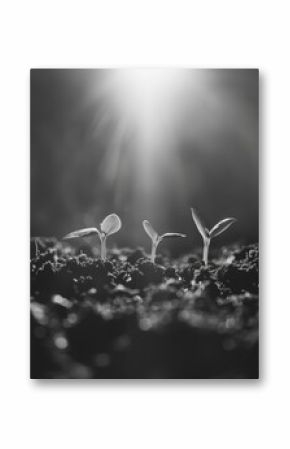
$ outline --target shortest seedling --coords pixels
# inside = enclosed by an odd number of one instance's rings
[[[107,253],[106,244],[106,240],[108,236],[117,232],[121,229],[122,224],[120,218],[115,214],[110,214],[101,222],[100,226],[100,230],[97,228],[87,228],[75,231],[68,234],[63,239],[71,239],[84,237],[97,234],[100,240],[101,244],[101,257],[102,261],[105,261]]]
[[[39,244],[39,239],[38,237],[34,237],[32,240],[34,244],[35,253],[35,257],[38,257],[40,253]]]
[[[192,207],[191,209],[192,217],[195,224],[198,230],[202,237],[203,241],[203,261],[205,266],[209,265],[208,264],[208,256],[210,243],[212,238],[218,236],[231,226],[234,222],[238,221],[234,218],[226,218],[220,221],[210,230],[204,226],[196,211]]]
[[[187,236],[185,234],[177,233],[167,233],[160,235],[156,232],[148,220],[143,220],[143,226],[145,231],[150,238],[152,243],[151,254],[150,259],[153,264],[155,261],[156,254],[157,248],[160,242],[165,239],[168,238],[183,238]]]

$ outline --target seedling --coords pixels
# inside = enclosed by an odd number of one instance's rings
[[[150,238],[152,242],[151,254],[150,259],[153,264],[155,261],[156,254],[157,248],[159,244],[163,239],[170,238],[183,238],[187,236],[185,234],[177,233],[166,233],[162,235],[159,235],[154,229],[148,220],[143,220],[143,226],[145,231]]]
[[[35,250],[35,255],[36,259],[38,257],[40,253],[39,244],[39,239],[40,238],[36,237],[31,240],[34,242]]]
[[[68,239],[79,238],[97,234],[100,240],[101,244],[101,257],[102,261],[105,261],[107,252],[106,245],[106,240],[108,236],[117,232],[121,229],[122,224],[120,219],[118,215],[114,214],[110,214],[101,222],[100,226],[100,230],[97,228],[87,228],[75,231],[68,234],[63,239]]]
[[[192,217],[195,224],[198,230],[202,237],[203,241],[203,261],[205,266],[209,265],[208,264],[208,256],[210,243],[212,238],[218,236],[231,226],[234,222],[238,221],[234,218],[226,218],[220,221],[214,226],[209,231],[204,225],[194,209],[191,208]]]

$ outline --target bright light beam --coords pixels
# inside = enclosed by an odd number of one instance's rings
[[[193,94],[196,97],[200,87],[200,78],[198,74],[186,69],[115,69],[107,72],[106,79],[99,91],[98,95],[103,95],[104,112],[106,113],[108,129],[111,125],[106,155],[102,162],[101,172],[109,185],[114,186],[116,206],[125,202],[130,195],[131,201],[136,201],[135,210],[139,207],[156,209],[161,197],[169,188],[175,186],[175,196],[184,196],[183,178],[178,153],[183,126],[188,119],[188,107],[191,103]]]
[[[164,132],[164,128],[174,116],[176,98],[183,86],[184,71],[172,69],[121,69],[116,71],[115,79],[117,108],[136,129],[138,134],[139,140],[151,141],[151,143]]]
[[[138,174],[139,187],[148,190],[160,176],[160,167],[165,158],[170,157],[169,153],[174,144],[174,129],[178,123],[182,94],[186,85],[185,81],[188,71],[175,69],[119,69],[114,72],[112,80],[112,98],[116,112],[125,127],[132,136],[132,156],[136,161],[135,169]]]

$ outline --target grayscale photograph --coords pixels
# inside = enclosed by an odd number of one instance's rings
[[[96,69],[35,69],[30,72],[30,317],[30,376],[34,379],[258,379],[259,373],[259,71],[255,69],[126,68]]]

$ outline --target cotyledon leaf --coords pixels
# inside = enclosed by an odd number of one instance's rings
[[[148,236],[150,237],[152,241],[156,240],[158,238],[158,234],[154,229],[150,222],[147,220],[143,220],[143,227]]]
[[[161,234],[161,239],[166,238],[185,238],[186,236],[185,234],[179,233],[166,233],[162,235]]]
[[[230,218],[226,218],[218,222],[209,232],[210,239],[217,236],[224,232],[227,229],[235,222],[237,221],[235,218],[231,217]]]
[[[95,234],[100,234],[98,229],[96,228],[86,228],[78,230],[77,230],[70,233],[64,236],[63,239],[68,239],[79,238],[92,235]]]
[[[118,215],[116,214],[110,214],[103,220],[100,226],[102,232],[107,236],[115,233],[119,231],[122,225],[122,223]]]
[[[195,209],[191,208],[191,212],[193,220],[198,230],[203,238],[204,239],[208,237],[208,231],[206,227],[203,224]]]

